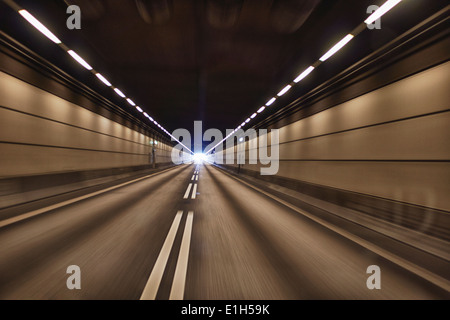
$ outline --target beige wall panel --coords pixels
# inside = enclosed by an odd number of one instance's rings
[[[339,159],[392,160],[450,160],[450,112],[446,113],[412,119],[404,121],[350,131],[306,140],[296,141],[280,145],[280,158],[284,160],[307,159]]]
[[[450,62],[448,62],[369,93],[319,113],[286,126],[280,129],[280,143],[344,130],[369,125],[425,114],[448,109],[450,105],[450,96],[448,90],[448,83],[450,83]]]
[[[148,155],[135,155],[115,153],[79,150],[22,145],[8,144],[0,144],[1,151],[0,156],[0,178],[15,176],[71,171],[98,169],[139,165],[148,164]]]
[[[11,76],[0,72],[0,105],[8,108],[0,108],[0,140],[9,144],[0,144],[0,176],[4,177],[78,170],[84,170],[149,164],[151,151],[150,138],[142,134],[58,97]],[[171,146],[159,142],[156,151],[156,162],[171,162],[170,154]],[[53,148],[44,146],[57,146],[66,148]],[[43,145],[42,147],[26,144]]]
[[[145,136],[117,123],[58,97],[18,79],[4,73],[0,71],[0,105],[13,109],[33,114],[84,128],[127,139],[135,139],[132,135],[138,135],[141,143],[147,141]]]
[[[365,194],[443,210],[450,211],[450,183],[450,163],[416,162],[390,162],[312,161],[281,161],[278,175],[283,177]],[[259,171],[260,165],[250,165],[246,164],[243,168],[250,170]]]
[[[147,153],[151,151],[149,145],[140,144],[86,130],[47,120],[5,109],[0,109],[0,140],[3,141],[58,146],[89,149],[108,151],[117,151],[133,153]]]

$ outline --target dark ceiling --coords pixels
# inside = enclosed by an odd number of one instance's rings
[[[204,120],[204,128],[234,128],[293,79],[306,67],[317,60],[334,43],[361,23],[367,16],[366,9],[371,4],[381,5],[385,0],[170,0],[55,0],[51,1],[15,0],[37,17],[67,45],[79,54],[170,131],[179,128],[192,128],[194,120]],[[392,17],[385,20],[381,32],[368,34],[332,61],[317,74],[309,85],[318,84],[411,27],[422,19],[411,14],[402,16],[393,12]],[[59,48],[50,42],[42,41],[42,36],[34,30],[18,15],[4,14],[0,16],[2,27],[14,37],[63,69],[70,63],[75,77],[88,84],[93,75],[75,66]],[[79,4],[82,14],[81,30],[66,29],[67,4]],[[405,5],[405,9],[424,16],[436,8],[423,5],[430,0],[421,0]],[[93,82],[95,89],[125,108],[130,107],[112,93],[101,87],[98,82]],[[302,89],[294,89],[272,109],[279,108],[298,97]],[[433,0],[436,7],[443,6],[446,1]]]

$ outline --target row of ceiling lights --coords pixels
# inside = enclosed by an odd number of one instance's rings
[[[366,19],[363,24],[347,35],[330,49],[315,63],[307,68],[294,79],[293,82],[284,87],[276,96],[271,98],[265,105],[259,108],[256,112],[251,115],[227,136],[213,147],[205,153],[209,153],[222,143],[232,136],[235,132],[247,125],[253,119],[263,112],[266,108],[270,106],[280,97],[287,93],[294,85],[298,83],[308,76],[312,71],[340,50],[356,36],[364,30],[366,25],[370,25],[380,18],[386,13],[403,0],[388,0],[377,10]],[[25,19],[48,38],[64,50],[76,61],[85,68],[90,71],[105,85],[112,88],[119,96],[125,100],[138,111],[170,137],[181,145],[187,150],[193,153],[191,150],[171,134],[161,125],[138,106],[119,89],[115,87],[101,74],[96,71],[81,57],[75,52],[63,44],[60,39],[55,36],[52,32],[26,10],[21,8],[13,2],[13,9],[17,10]]]
[[[137,111],[141,113],[151,122],[155,125],[166,134],[174,141],[176,141],[180,144],[187,150],[192,153],[193,153],[189,148],[182,143],[175,137],[171,134],[161,125],[149,115],[140,107],[130,98],[125,95],[120,89],[112,85],[102,74],[98,72],[78,54],[63,44],[61,40],[56,36],[45,26],[42,23],[26,10],[20,7],[12,1],[8,1],[8,4],[15,10],[32,25],[49,39],[59,46],[65,51],[76,61],[82,66],[89,71],[95,75],[103,84],[113,89],[116,94],[127,101],[128,104],[136,108]]]
[[[322,63],[324,62],[339,51],[357,35],[366,29],[366,25],[370,25],[380,18],[403,0],[388,0],[365,20],[363,24],[359,26],[337,43],[330,49],[315,63],[307,68],[301,73],[289,84],[282,89],[276,96],[271,98],[265,105],[259,108],[256,112],[251,115],[221,141],[207,151],[206,154],[210,153],[218,146],[234,135],[237,131],[245,126],[268,107],[272,105],[277,99],[287,93],[293,86],[301,81],[305,78]]]

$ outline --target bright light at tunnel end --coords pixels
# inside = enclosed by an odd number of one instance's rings
[[[206,154],[202,153],[194,153],[192,157],[193,162],[197,164],[202,164],[204,162],[208,160],[208,156]]]

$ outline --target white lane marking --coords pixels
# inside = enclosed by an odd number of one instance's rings
[[[197,174],[196,179],[197,182],[199,178],[199,177]]]
[[[0,228],[23,220],[39,215],[46,212],[66,206],[71,204],[77,202],[108,192],[127,185],[143,180],[170,170],[175,168],[170,168],[165,170],[158,172],[139,178],[130,181],[114,186],[104,189],[82,196],[55,204],[44,208],[39,209],[26,213],[7,219],[0,221]]]
[[[197,184],[194,184],[194,186],[191,199],[195,199],[196,197],[197,188]]]
[[[183,199],[187,199],[189,195],[192,185],[192,184],[191,182],[188,186],[183,198]]]
[[[179,210],[177,213],[158,257],[149,278],[143,291],[141,295],[140,300],[155,300],[164,272],[171,251],[178,228],[182,217],[183,211]]]
[[[188,214],[185,227],[181,245],[177,263],[173,281],[171,290],[169,300],[183,300],[184,296],[186,278],[188,262],[190,245],[192,232],[193,218],[194,212],[189,210]]]
[[[405,259],[394,254],[370,242],[343,229],[314,216],[314,215],[302,210],[295,206],[275,196],[232,175],[216,167],[214,168],[245,185],[267,196],[293,210],[331,230],[352,241],[382,257],[417,275],[447,291],[450,291],[450,281],[425,269],[410,262]]]
[[[193,176],[192,176],[191,180],[194,180],[195,178],[195,172]]]

